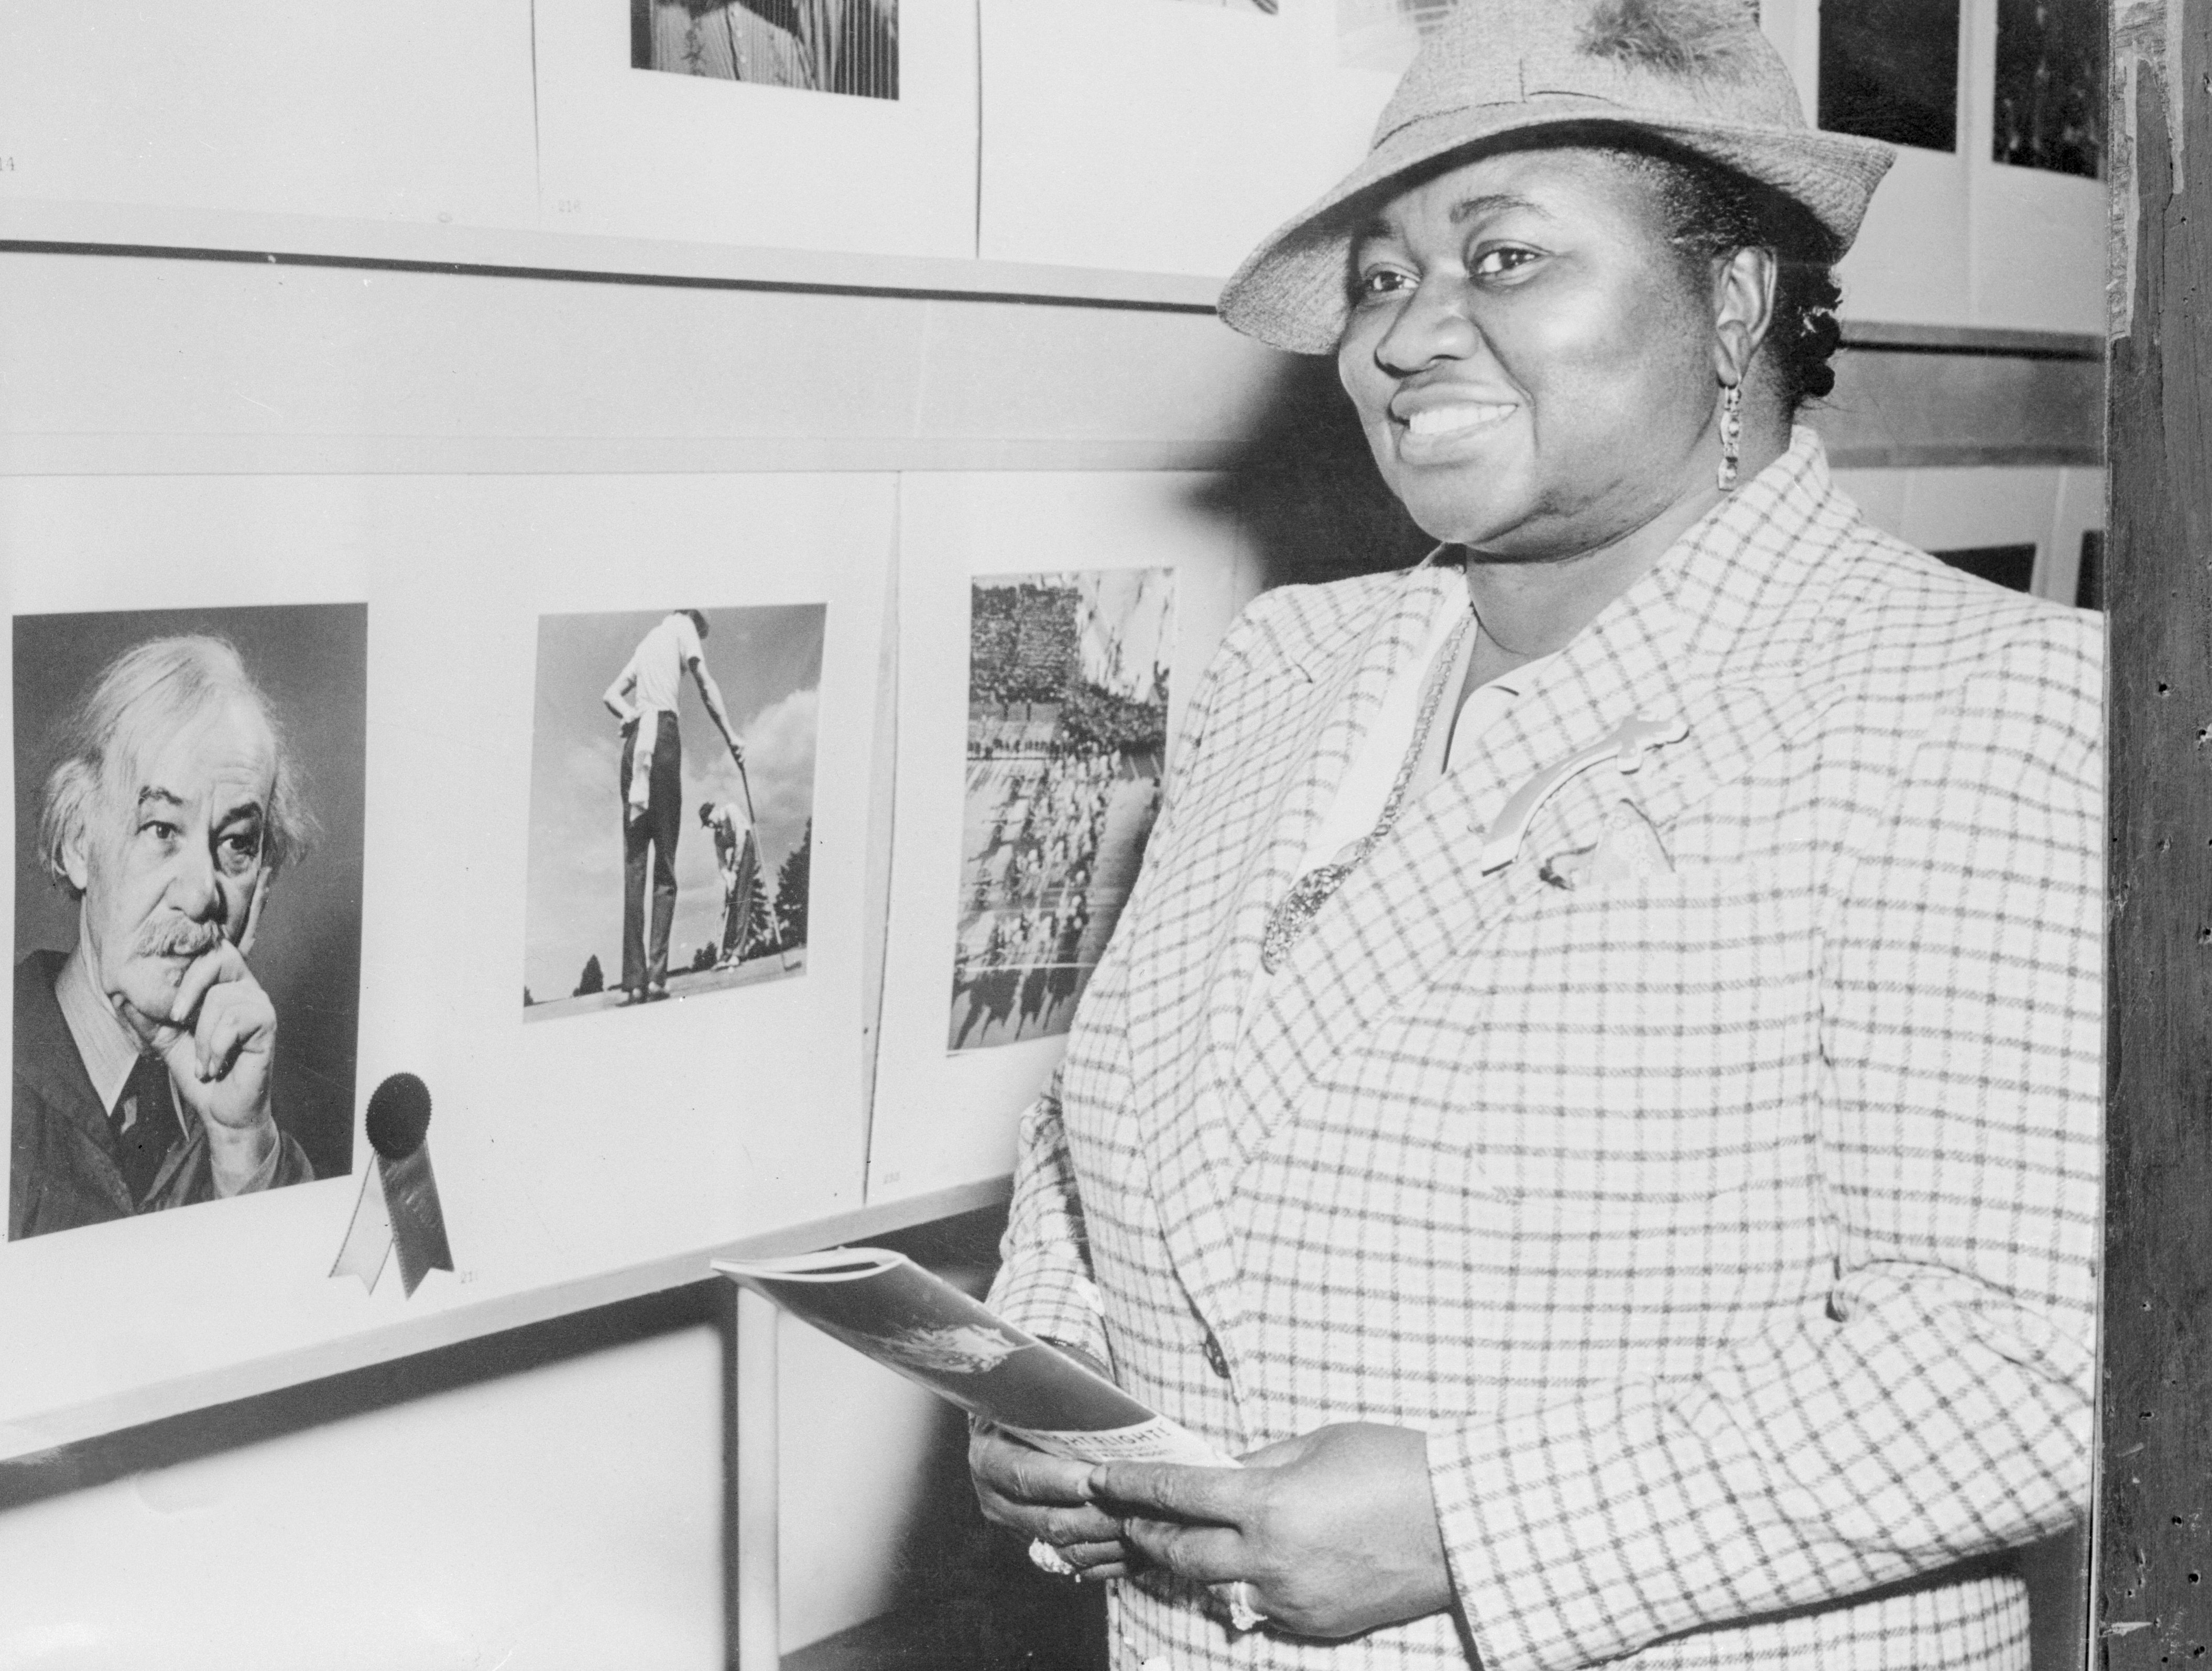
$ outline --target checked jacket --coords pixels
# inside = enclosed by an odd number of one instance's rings
[[[1789,452],[1690,532],[1545,668],[1476,753],[1409,808],[1269,977],[1258,945],[1365,726],[1459,574],[1443,566],[1264,594],[1233,627],[1184,720],[1170,794],[1138,887],[1076,1020],[1060,1077],[1027,1115],[996,1305],[1021,1327],[1097,1353],[1131,1391],[1235,1455],[1336,1421],[1421,1428],[1457,1607],[1342,1645],[1229,1632],[1195,1590],[1155,1573],[1115,1587],[1115,1664],[1556,1670],[1631,1657],[1638,1667],[1985,1668],[2027,1663],[2027,1598],[2004,1552],[2075,1522],[2088,1493],[2100,1123],[2101,636],[2095,618],[1979,583],[1866,527],[1801,428]],[[1688,721],[1632,775],[1603,764],[1546,802],[1511,862],[1485,874],[1473,855],[1514,789],[1635,714]],[[1562,888],[1545,862],[1589,851],[1623,799],[1658,833],[1669,872]]]

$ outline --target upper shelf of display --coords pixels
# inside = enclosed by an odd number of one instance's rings
[[[434,268],[1204,309],[1218,274],[1358,156],[1394,82],[1367,25],[1442,13],[1443,0],[841,0],[896,23],[895,96],[852,96],[777,80],[752,59],[685,44],[731,0],[487,0],[459,11],[435,0],[396,0],[337,13],[212,0],[197,7],[145,9],[88,54],[65,8],[17,9],[0,62],[0,238],[167,252],[248,252]],[[2104,192],[2007,125],[2008,76],[2063,88],[2103,83],[2058,22],[2027,46],[2002,33],[1996,0],[1881,0],[1899,27],[1844,29],[1811,0],[1764,0],[1760,18],[1815,109],[1837,124],[1864,120],[1839,89],[1912,92],[1917,125],[1888,137],[1908,139],[1843,273],[1851,315],[1931,326],[2090,333],[2103,327]]]
[[[0,214],[0,249],[312,265],[562,280],[1098,307],[1211,314],[1222,279],[1209,276],[923,256],[881,256],[613,237],[583,240],[565,234],[100,204],[17,201]],[[2101,358],[2103,338],[2094,332],[1925,323],[1866,317],[1846,304],[1845,343],[1857,349],[2069,359]]]

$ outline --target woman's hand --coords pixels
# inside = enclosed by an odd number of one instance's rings
[[[1152,1564],[1201,1583],[1249,1582],[1259,1607],[1279,1628],[1302,1636],[1335,1639],[1430,1614],[1451,1605],[1453,1592],[1429,1484],[1425,1435],[1415,1430],[1368,1424],[1331,1425],[1253,1454],[1238,1470],[1119,1461],[1091,1468],[1088,1495],[1121,1520],[1127,1543]]]
[[[1039,1540],[1054,1547],[1079,1578],[1101,1580],[1127,1576],[1130,1559],[1117,1522],[1093,1505],[1088,1486],[1095,1465],[1044,1453],[987,1425],[977,1427],[971,1436],[968,1457],[977,1501],[985,1517],[1028,1540]]]

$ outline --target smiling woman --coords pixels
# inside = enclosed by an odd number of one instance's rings
[[[1277,348],[1333,355],[1384,480],[1440,546],[1415,570],[1266,595],[1233,630],[1197,696],[1137,891],[1075,1023],[1060,1078],[1027,1115],[998,1309],[1110,1368],[1124,1388],[1247,1464],[1237,1471],[1062,1463],[986,1431],[970,1450],[985,1511],[1081,1576],[1115,1583],[1114,1624],[1132,1664],[1319,1666],[2024,1665],[2027,1597],[2008,1553],[2074,1522],[2088,1484],[2100,1126],[2100,645],[2083,617],[1971,580],[1869,528],[1837,489],[1800,408],[1832,386],[1834,279],[1889,152],[1808,127],[1784,69],[1740,0],[1462,0],[1408,70],[1362,167],[1255,252],[1224,292],[1223,317]],[[1264,1613],[1266,1640],[1234,1642],[1216,1595]]]

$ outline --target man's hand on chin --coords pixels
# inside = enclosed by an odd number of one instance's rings
[[[227,1195],[258,1175],[280,1142],[270,1104],[270,1072],[276,1029],[274,1007],[237,946],[225,938],[188,965],[169,1015],[158,1028],[154,1042],[167,1062],[180,1097],[207,1132],[217,1190]]]

